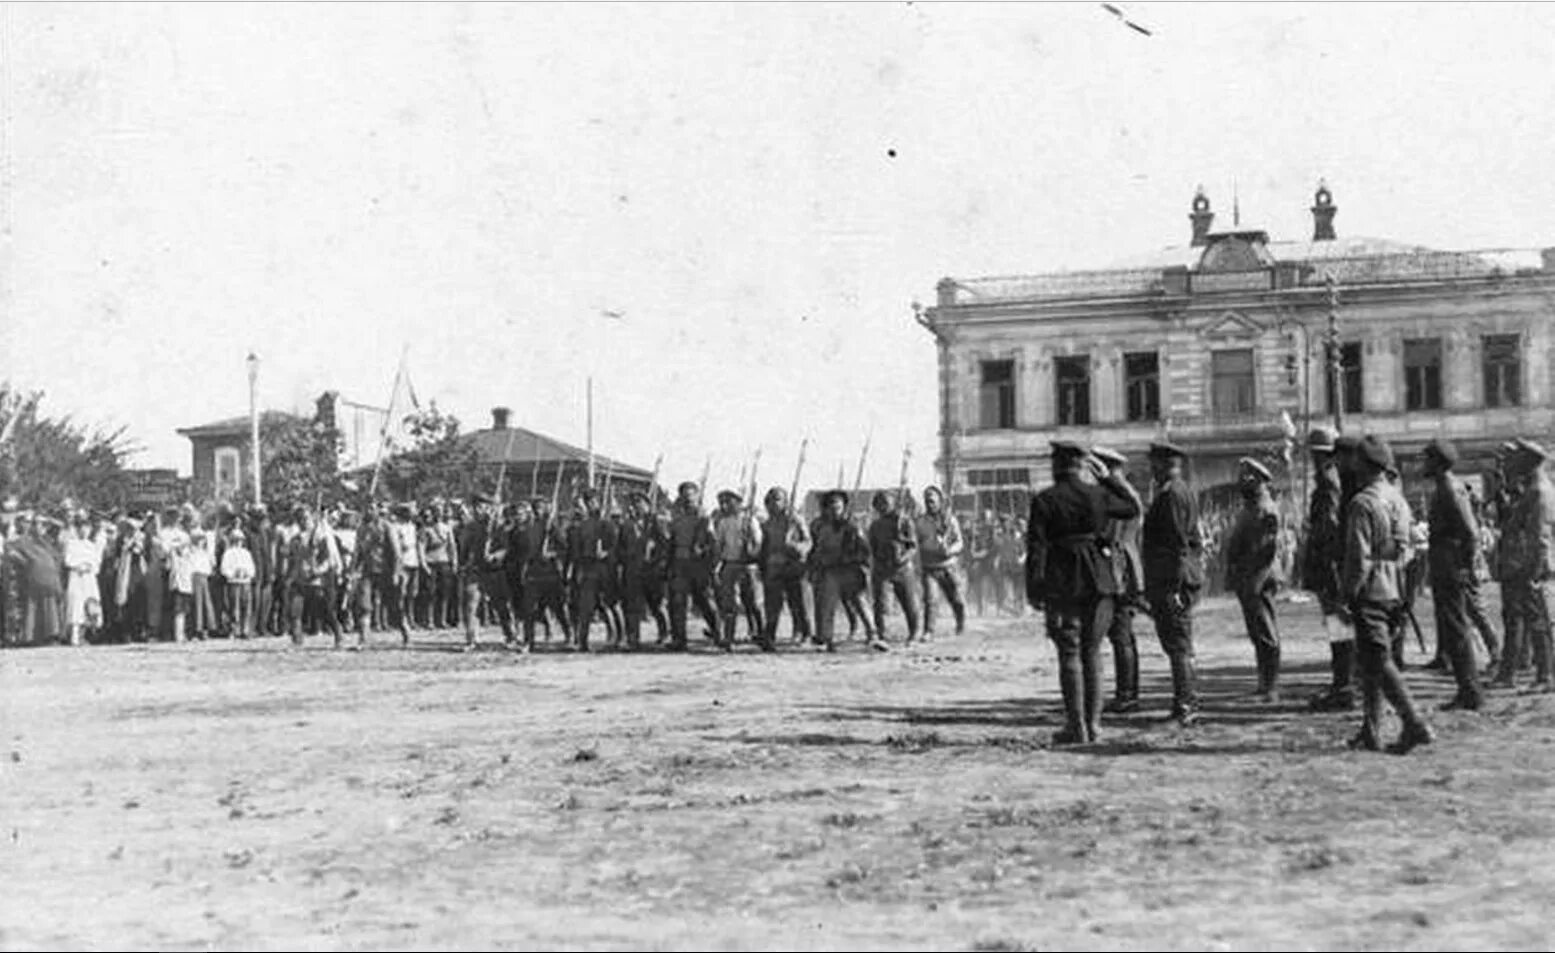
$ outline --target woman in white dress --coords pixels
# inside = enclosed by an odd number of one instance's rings
[[[101,616],[100,594],[96,576],[101,563],[102,554],[99,542],[91,538],[90,525],[85,511],[78,510],[70,515],[70,524],[62,530],[63,556],[67,574],[65,606],[67,632],[70,645],[81,645],[87,628],[96,625]]]

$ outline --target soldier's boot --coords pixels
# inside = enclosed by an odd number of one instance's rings
[[[1356,649],[1355,640],[1349,640],[1330,643],[1332,682],[1330,687],[1311,700],[1310,708],[1315,711],[1348,711],[1355,707],[1356,699],[1354,688]]]
[[[1196,688],[1196,666],[1194,657],[1187,653],[1177,653],[1171,657],[1170,662],[1173,680],[1173,705],[1170,719],[1177,722],[1183,727],[1191,727],[1198,722],[1199,701]]]
[[[722,636],[718,643],[719,647],[728,652],[732,652],[738,624],[738,616],[734,614],[726,614],[722,621]]]
[[[958,635],[964,633],[966,620],[966,609],[964,603],[956,603],[952,605],[955,622],[955,630]]]
[[[1265,680],[1266,688],[1264,701],[1271,703],[1277,703],[1280,699],[1279,681],[1282,656],[1281,646],[1277,643],[1267,648],[1267,672]]]
[[[1082,660],[1083,688],[1083,707],[1086,742],[1094,742],[1100,739],[1101,728],[1101,715],[1103,703],[1103,674],[1101,669],[1099,653],[1095,653],[1090,660]],[[1092,664],[1083,664],[1088,661]]]
[[[1467,638],[1460,638],[1445,650],[1457,684],[1456,694],[1451,700],[1441,706],[1441,710],[1454,710],[1477,711],[1483,705],[1473,647]]]
[[[1139,664],[1136,645],[1126,643],[1115,643],[1113,648],[1115,691],[1115,696],[1106,705],[1104,710],[1111,713],[1125,713],[1137,710],[1139,706],[1138,693]]]
[[[1058,675],[1065,716],[1065,728],[1052,736],[1053,745],[1081,744],[1087,740],[1082,708],[1084,688],[1080,660],[1077,654],[1060,655]]]
[[[1375,677],[1363,678],[1361,707],[1362,713],[1361,726],[1357,734],[1348,740],[1348,745],[1352,750],[1380,751],[1382,746],[1380,739],[1383,694],[1380,681]]]
[[[1548,628],[1530,626],[1527,635],[1532,645],[1532,655],[1535,672],[1535,680],[1529,687],[1530,692],[1547,693],[1555,689],[1555,684],[1552,680],[1552,666],[1555,662],[1552,656],[1551,634]]]
[[[1388,751],[1403,755],[1416,747],[1434,742],[1434,733],[1421,717],[1415,704],[1397,671],[1389,667],[1384,669],[1381,679],[1381,691],[1398,713],[1403,723],[1403,728],[1399,739],[1389,746]]]

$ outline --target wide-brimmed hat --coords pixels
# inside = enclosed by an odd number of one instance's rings
[[[1368,434],[1360,440],[1356,450],[1360,460],[1385,471],[1395,471],[1395,465],[1393,450],[1384,439],[1375,435]]]
[[[717,500],[721,503],[727,500],[732,500],[736,505],[744,501],[740,493],[731,489],[725,489],[718,492],[717,496]]]
[[[1265,483],[1271,482],[1273,478],[1271,472],[1260,462],[1253,458],[1243,457],[1238,462],[1239,469],[1244,476],[1251,476]]]

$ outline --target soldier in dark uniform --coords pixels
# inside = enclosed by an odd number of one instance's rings
[[[1114,576],[1118,587],[1111,622],[1105,632],[1113,651],[1115,683],[1115,695],[1103,709],[1113,713],[1126,713],[1138,710],[1139,672],[1137,644],[1133,629],[1133,621],[1137,609],[1143,606],[1143,569],[1139,546],[1143,506],[1137,492],[1126,477],[1127,459],[1121,452],[1104,447],[1092,448],[1092,456],[1107,467],[1108,476],[1116,478],[1118,487],[1126,491],[1134,501],[1138,513],[1129,519],[1111,519],[1106,532],[1108,546],[1111,551]]]
[[[1356,646],[1348,608],[1340,583],[1345,544],[1343,525],[1345,507],[1353,493],[1353,450],[1358,441],[1352,436],[1339,437],[1326,428],[1316,428],[1309,434],[1308,447],[1314,469],[1314,484],[1309,505],[1308,530],[1303,567],[1303,585],[1317,596],[1323,625],[1329,642],[1331,661],[1331,686],[1311,699],[1309,707],[1317,711],[1351,710],[1355,704],[1353,685],[1356,665]]]
[[[1124,481],[1087,456],[1083,448],[1072,442],[1052,443],[1053,485],[1034,495],[1027,527],[1027,595],[1032,606],[1045,612],[1046,630],[1058,653],[1060,686],[1065,710],[1065,728],[1053,737],[1054,744],[1087,743],[1098,739],[1102,701],[1101,638],[1108,629],[1118,588],[1107,538],[1109,521],[1130,519],[1139,515],[1138,499],[1121,485]],[[1082,481],[1081,466],[1090,466],[1101,486]]]
[[[504,528],[498,518],[496,498],[481,493],[475,497],[475,518],[461,526],[457,540],[463,596],[465,635],[464,651],[472,651],[476,646],[480,618],[478,614],[483,595],[489,610],[495,614],[501,626],[506,647],[514,647],[515,641],[505,568],[506,552],[511,531]]]
[[[1185,728],[1197,722],[1198,701],[1192,626],[1192,612],[1202,586],[1203,541],[1200,533],[1197,501],[1181,474],[1185,453],[1169,443],[1153,443],[1149,453],[1156,493],[1142,524],[1142,557],[1145,579],[1145,592],[1159,640],[1170,663],[1173,682],[1172,718]]]
[[[895,506],[891,494],[876,492],[871,503],[876,515],[868,530],[868,541],[871,557],[870,579],[875,635],[874,646],[883,647],[885,642],[884,628],[886,593],[888,588],[893,592],[907,624],[907,643],[914,642],[918,633],[918,615],[914,589],[916,578],[914,562],[917,544],[916,534],[911,523]]]
[[[821,501],[822,513],[812,524],[810,531],[813,544],[808,560],[815,593],[816,617],[816,642],[830,652],[835,650],[835,614],[846,590],[862,572],[869,557],[868,546],[858,528],[847,516],[848,494],[840,488],[823,493]]]
[[[636,651],[640,646],[641,627],[649,608],[648,591],[663,570],[660,557],[666,543],[649,508],[648,494],[635,491],[629,498],[629,512],[620,527],[617,547],[627,650]]]
[[[1393,455],[1385,442],[1368,435],[1357,446],[1355,461],[1358,489],[1346,510],[1346,552],[1341,577],[1342,592],[1347,596],[1354,627],[1362,692],[1363,721],[1359,733],[1349,742],[1352,748],[1378,751],[1383,697],[1392,704],[1403,722],[1403,732],[1391,749],[1402,754],[1435,738],[1421,716],[1392,658],[1392,624],[1403,592],[1402,561],[1408,550],[1410,529],[1407,505],[1399,506],[1387,484],[1387,473],[1394,469]]]
[[[763,527],[762,546],[758,561],[763,589],[766,628],[760,644],[763,651],[772,652],[776,650],[776,630],[782,609],[787,606],[794,632],[799,639],[810,640],[813,635],[805,602],[803,587],[806,561],[811,547],[809,531],[803,520],[789,510],[787,492],[780,487],[771,487],[763,500],[768,516]]]
[[[576,646],[579,651],[588,652],[588,640],[593,618],[601,609],[607,576],[614,559],[616,540],[615,527],[602,516],[598,492],[591,488],[584,488],[580,498],[585,514],[571,526],[568,535],[569,566],[575,601]]]
[[[1239,486],[1244,504],[1238,513],[1228,539],[1226,555],[1226,588],[1238,597],[1248,635],[1254,647],[1257,671],[1256,698],[1266,702],[1278,701],[1278,681],[1281,657],[1280,638],[1275,603],[1279,582],[1276,567],[1281,518],[1268,489],[1273,476],[1262,464],[1250,457],[1239,460]]]
[[[1519,438],[1507,458],[1508,480],[1517,494],[1502,528],[1501,570],[1503,597],[1512,606],[1502,664],[1494,683],[1497,687],[1511,687],[1524,645],[1530,643],[1535,679],[1528,690],[1534,693],[1555,692],[1555,648],[1552,644],[1552,628],[1555,624],[1555,488],[1542,468],[1548,455],[1538,444]]]
[[[687,648],[687,623],[688,603],[694,606],[706,622],[708,637],[716,642],[718,638],[718,619],[708,596],[713,557],[714,541],[710,520],[701,510],[700,488],[696,482],[685,481],[678,486],[678,498],[670,519],[668,577],[671,648],[680,652]]]
[[[1463,486],[1452,477],[1452,470],[1457,462],[1457,452],[1450,442],[1435,439],[1424,447],[1421,453],[1423,475],[1434,482],[1428,517],[1429,540],[1427,561],[1434,611],[1438,647],[1449,663],[1457,684],[1457,694],[1443,709],[1476,710],[1482,705],[1477,668],[1470,636],[1467,605],[1468,593],[1475,570],[1479,539],[1478,525]]]
[[[390,577],[393,563],[393,552],[386,530],[376,508],[369,504],[363,507],[364,519],[358,534],[355,555],[354,589],[350,594],[354,611],[358,647],[366,647],[367,634],[376,606],[391,590]],[[256,540],[256,566],[258,562],[257,552],[260,542]]]

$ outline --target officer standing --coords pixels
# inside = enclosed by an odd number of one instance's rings
[[[1197,503],[1181,472],[1186,453],[1174,445],[1162,442],[1150,444],[1149,456],[1156,493],[1142,524],[1142,558],[1145,576],[1145,592],[1160,643],[1170,663],[1173,682],[1172,718],[1185,728],[1198,722],[1198,702],[1191,614],[1203,584],[1203,543],[1199,527]]]
[[[1280,639],[1275,604],[1279,581],[1276,570],[1280,520],[1268,488],[1273,476],[1262,464],[1250,457],[1239,460],[1238,486],[1244,500],[1228,539],[1226,557],[1226,588],[1238,597],[1247,631],[1255,651],[1257,671],[1256,697],[1263,702],[1278,702],[1278,681],[1281,657]]]
[[[1139,516],[1138,498],[1125,489],[1123,479],[1088,457],[1082,446],[1069,442],[1053,442],[1051,457],[1054,483],[1033,497],[1027,527],[1026,592],[1032,607],[1044,611],[1046,630],[1058,653],[1060,686],[1065,712],[1065,727],[1052,738],[1056,745],[1094,742],[1099,736],[1102,695],[1100,640],[1110,626],[1113,603],[1118,591],[1107,535],[1110,520],[1126,520]],[[1101,486],[1082,481],[1081,467],[1090,467]]]
[[[1542,694],[1555,690],[1552,680],[1552,621],[1555,617],[1555,488],[1542,467],[1548,455],[1538,444],[1519,438],[1507,459],[1508,481],[1519,490],[1502,529],[1502,577],[1503,597],[1512,607],[1513,618],[1507,624],[1507,640],[1495,684],[1508,688],[1513,684],[1517,663],[1525,641],[1531,641],[1535,678],[1528,691]]]
[[[871,559],[871,590],[875,635],[874,646],[885,646],[885,606],[887,589],[893,592],[907,624],[907,642],[912,643],[918,635],[918,615],[914,587],[914,558],[917,546],[916,533],[910,522],[895,505],[891,495],[881,490],[873,495],[872,507],[876,515],[867,532]]]
[[[776,651],[776,630],[783,607],[787,606],[794,631],[798,639],[811,640],[812,634],[803,588],[806,561],[811,548],[811,538],[803,520],[796,517],[789,509],[787,491],[774,485],[766,494],[763,501],[768,514],[763,530],[759,565],[763,589],[766,628],[760,644],[763,651],[772,652]]]
[[[1454,446],[1448,441],[1433,440],[1421,450],[1422,474],[1435,485],[1429,508],[1427,564],[1434,610],[1438,650],[1449,663],[1457,684],[1457,694],[1442,709],[1476,710],[1482,705],[1476,663],[1470,635],[1467,603],[1475,572],[1479,538],[1478,526],[1463,486],[1451,476],[1458,459]]]
[[[1408,549],[1410,531],[1408,509],[1395,506],[1388,498],[1387,473],[1395,468],[1391,450],[1382,439],[1368,435],[1359,442],[1355,459],[1359,489],[1346,510],[1346,550],[1340,585],[1350,604],[1361,681],[1363,718],[1360,732],[1349,742],[1352,748],[1378,751],[1383,697],[1387,699],[1402,719],[1403,731],[1391,750],[1401,754],[1434,740],[1434,735],[1422,718],[1394,662],[1391,649],[1393,618],[1399,607],[1402,593],[1402,560]]]
[[[1114,713],[1129,713],[1139,709],[1139,662],[1133,624],[1136,611],[1143,603],[1143,569],[1140,551],[1140,538],[1143,503],[1126,475],[1127,459],[1122,453],[1106,447],[1094,447],[1091,455],[1107,466],[1107,475],[1117,479],[1116,485],[1131,495],[1137,510],[1136,516],[1125,519],[1111,518],[1105,535],[1111,552],[1114,576],[1118,587],[1111,620],[1106,633],[1113,650],[1115,693],[1103,710]]]

